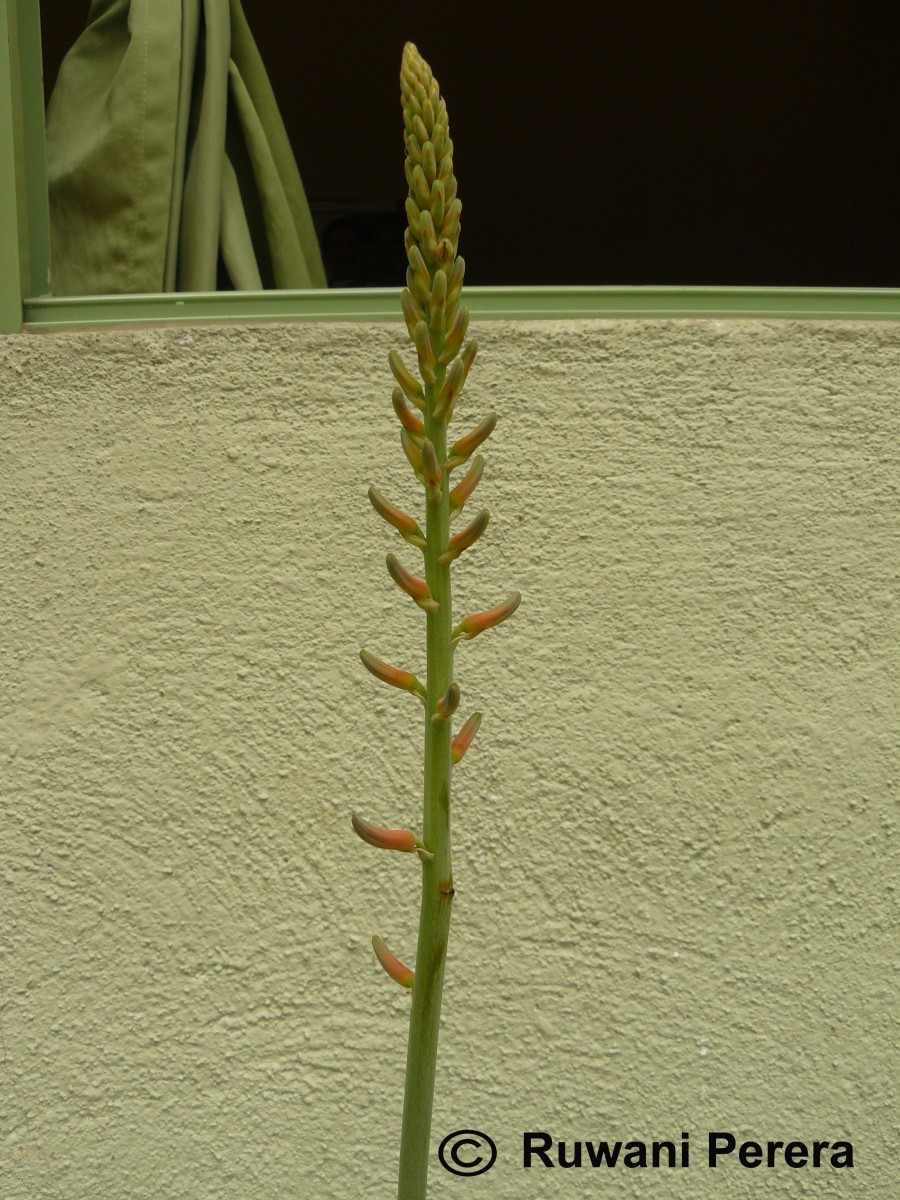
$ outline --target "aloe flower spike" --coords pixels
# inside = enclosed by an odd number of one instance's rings
[[[379,962],[385,971],[395,982],[408,989],[412,989],[415,976],[414,971],[404,965],[389,949],[384,941],[376,935],[372,940],[373,948]]]
[[[454,893],[450,832],[451,768],[463,758],[482,717],[473,713],[454,739],[451,720],[460,702],[460,688],[452,677],[455,643],[473,633],[472,616],[454,630],[450,570],[453,559],[481,535],[489,518],[485,508],[463,532],[450,537],[450,519],[462,509],[481,477],[485,462],[479,454],[460,484],[450,490],[448,474],[472,455],[494,428],[494,413],[448,449],[448,425],[477,352],[477,341],[464,344],[469,322],[468,308],[460,302],[466,266],[458,251],[462,205],[458,197],[447,109],[435,77],[413,43],[404,46],[400,77],[405,149],[404,173],[408,188],[404,245],[408,263],[401,305],[407,331],[415,348],[421,383],[393,349],[388,360],[398,386],[391,397],[400,424],[403,451],[425,489],[425,518],[420,529],[411,518],[370,493],[374,507],[408,539],[420,544],[425,558],[423,580],[409,574],[391,554],[387,566],[396,582],[426,609],[427,684],[362,652],[366,668],[385,682],[416,693],[425,706],[423,845],[410,830],[383,830],[354,817],[354,829],[375,845],[417,852],[422,860],[422,887],[415,974],[396,959],[379,937],[372,942],[384,970],[406,987],[413,984],[400,1152],[398,1200],[425,1200],[442,994]]]

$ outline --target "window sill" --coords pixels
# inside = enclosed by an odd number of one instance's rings
[[[596,286],[476,287],[466,287],[465,298],[473,319],[553,320],[584,319],[705,319],[900,320],[900,289],[717,287],[614,287]],[[399,303],[400,288],[127,295],[25,299],[23,329],[34,333],[165,324],[286,322],[303,321],[402,321]]]

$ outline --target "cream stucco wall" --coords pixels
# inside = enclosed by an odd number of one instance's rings
[[[494,514],[488,533],[454,568],[459,615],[523,592],[513,620],[456,652],[463,711],[484,710],[483,729],[455,777],[455,900],[433,1138],[465,1126],[485,1130],[500,1148],[493,1172],[465,1182],[432,1167],[433,1197],[816,1197],[893,1200],[900,1192],[893,1121],[896,880],[897,454],[900,328],[892,324],[584,321],[480,325],[481,350],[456,421],[461,432],[492,406],[500,414],[478,495]],[[420,670],[424,621],[383,568],[389,548],[414,568],[415,556],[368,507],[368,484],[413,507],[418,489],[399,448],[386,353],[405,342],[402,326],[335,324],[12,336],[0,342],[3,450],[3,768],[2,1195],[10,1200],[359,1200],[392,1196],[409,999],[379,971],[368,942],[375,931],[410,960],[419,898],[416,862],[366,848],[349,829],[351,807],[382,823],[419,823],[421,710],[411,697],[382,688],[359,664],[358,648]],[[692,1138],[689,1169],[522,1169],[523,1130],[569,1140]],[[854,1169],[706,1167],[708,1130],[754,1139],[852,1141]]]

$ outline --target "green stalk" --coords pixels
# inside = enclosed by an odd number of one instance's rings
[[[410,1019],[400,1157],[398,1200],[419,1200],[426,1195],[430,1135],[443,982],[453,899],[450,828],[451,772],[451,721],[434,721],[438,702],[446,695],[452,681],[452,622],[450,565],[438,563],[438,555],[446,550],[449,534],[449,490],[446,470],[438,497],[426,500],[426,580],[439,609],[427,615],[427,697],[425,717],[424,786],[424,844],[435,856],[424,862],[415,976]],[[438,463],[443,469],[446,459],[446,423],[431,416],[436,387],[427,389],[426,434],[434,445]]]
[[[353,815],[354,830],[371,846],[419,854],[422,865],[422,890],[415,972],[408,969],[377,936],[372,943],[383,968],[399,984],[412,990],[398,1189],[399,1200],[425,1200],[442,994],[453,897],[450,821],[452,767],[462,759],[480,725],[481,713],[471,714],[454,739],[451,721],[460,698],[453,676],[454,646],[505,620],[519,604],[519,596],[453,624],[450,573],[452,560],[472,545],[486,528],[489,513],[484,509],[467,527],[451,537],[450,527],[481,478],[484,462],[479,454],[463,480],[450,489],[450,472],[464,464],[495,427],[493,413],[448,449],[448,425],[478,348],[475,341],[462,348],[469,313],[460,302],[465,263],[457,254],[461,205],[457,198],[446,109],[436,80],[412,43],[405,44],[400,86],[405,125],[408,228],[405,237],[409,266],[402,304],[408,330],[417,354],[421,383],[393,350],[388,360],[398,385],[393,394],[394,409],[402,424],[401,441],[408,460],[425,491],[425,529],[371,488],[370,499],[378,514],[424,555],[425,580],[415,577],[391,554],[387,565],[392,578],[426,613],[427,680],[424,686],[410,671],[390,666],[363,650],[362,661],[379,680],[417,695],[425,707],[423,840],[409,830],[383,829]]]

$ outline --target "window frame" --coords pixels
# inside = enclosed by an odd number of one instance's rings
[[[279,290],[256,292],[187,293],[59,297],[49,296],[50,243],[39,0],[0,0],[0,333],[53,332],[126,326],[312,321],[401,321],[398,288]],[[468,286],[466,292],[468,306],[474,319],[605,319],[690,318],[711,319],[900,320],[900,289],[869,288],[668,286]]]

